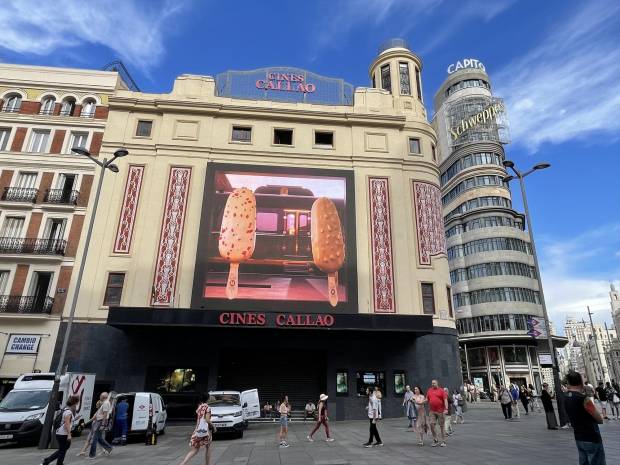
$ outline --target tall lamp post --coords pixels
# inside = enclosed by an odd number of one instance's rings
[[[561,426],[566,425],[568,421],[563,406],[563,395],[561,389],[561,385],[557,357],[552,337],[550,323],[544,295],[542,280],[532,227],[531,216],[529,211],[525,187],[524,178],[536,171],[548,168],[552,165],[548,163],[539,163],[529,170],[525,172],[520,171],[511,160],[504,160],[503,164],[505,168],[512,170],[514,176],[506,176],[503,180],[508,182],[516,178],[519,182],[523,203],[529,236],[537,277],[540,298],[547,334],[547,339],[552,361],[552,367],[555,390],[555,395],[558,405],[558,412]]]
[[[54,415],[56,411],[60,380],[64,365],[78,297],[93,229],[95,219],[100,195],[105,173],[109,170],[114,173],[119,173],[119,167],[113,163],[116,159],[128,155],[128,151],[124,148],[120,148],[115,151],[113,157],[109,160],[105,159],[99,160],[92,156],[89,151],[83,148],[72,148],[72,152],[87,157],[95,163],[100,166],[101,170],[93,203],[93,207],[85,240],[83,253],[82,254],[74,292],[71,303],[70,310],[64,334],[63,344],[55,373],[54,383],[50,395],[43,428],[38,446],[39,449],[46,449],[50,441],[50,437]]]

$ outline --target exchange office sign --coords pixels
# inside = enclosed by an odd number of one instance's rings
[[[36,335],[10,334],[6,349],[6,354],[37,354],[41,336]]]

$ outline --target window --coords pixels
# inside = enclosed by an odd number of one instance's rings
[[[30,188],[34,188],[36,184],[37,176],[37,172],[19,172],[16,181],[16,187],[29,189]]]
[[[8,289],[9,271],[7,270],[0,270],[0,295],[6,295]]]
[[[21,233],[25,222],[25,217],[6,216],[0,233],[0,237],[7,238],[17,238],[21,237]]]
[[[445,172],[441,176],[441,184],[442,186],[464,169],[474,166],[488,164],[500,166],[502,165],[502,158],[499,154],[482,152],[480,153],[469,154],[464,156],[451,164]]]
[[[28,151],[34,153],[44,153],[47,149],[50,134],[50,130],[44,130],[34,129],[31,134],[29,147]]]
[[[9,112],[19,112],[21,105],[22,97],[18,94],[13,94],[6,97],[6,100],[2,111]]]
[[[273,144],[278,145],[293,145],[293,129],[274,129]]]
[[[450,96],[453,93],[466,88],[477,87],[481,87],[490,90],[490,86],[488,82],[481,79],[470,79],[466,80],[460,81],[450,86],[446,91],[446,97]]]
[[[87,141],[88,137],[88,132],[71,132],[70,137],[69,143],[66,150],[66,154],[72,154],[72,148],[86,148]]]
[[[504,360],[506,364],[513,365],[527,365],[527,352],[526,347],[518,346],[513,347],[503,347],[502,349],[504,356]]]
[[[60,241],[64,239],[66,224],[67,219],[63,218],[51,218],[47,220],[47,222],[43,234],[43,238],[52,241]]]
[[[55,107],[55,97],[51,96],[45,98],[42,102],[40,110],[40,114],[45,115],[52,115]]]
[[[531,289],[512,287],[503,287],[499,288],[489,288],[460,293],[455,294],[454,298],[455,306],[457,307],[494,302],[526,302],[534,304],[540,304],[539,292]],[[516,318],[514,329],[526,329],[526,322],[520,318]]]
[[[409,65],[405,62],[399,62],[399,67],[400,91],[401,95],[411,95],[410,84]]]
[[[80,116],[86,118],[90,118],[94,117],[95,112],[96,108],[96,103],[93,99],[89,99],[84,101],[81,112]]]
[[[11,129],[9,128],[0,128],[0,151],[3,151],[7,150],[8,145],[8,141],[11,133]]]
[[[421,286],[422,293],[423,313],[426,314],[435,314],[435,308],[433,283],[422,283]]]
[[[447,298],[449,313],[450,318],[452,318],[454,317],[453,310],[452,297],[451,293],[451,289],[448,285],[446,289],[447,291]]]
[[[421,154],[421,143],[419,138],[410,138],[408,139],[409,143],[409,153],[412,154]]]
[[[373,389],[378,386],[384,396],[386,394],[385,383],[385,372],[367,371],[359,371],[356,373],[356,377],[357,383],[356,388],[358,396],[365,396],[367,388]]]
[[[421,85],[421,75],[419,70],[416,66],[416,81],[417,95],[419,100],[421,101],[423,100],[422,96]]]
[[[434,161],[437,161],[436,150],[436,146],[433,144],[431,144],[431,147],[432,157]]]
[[[381,72],[381,81],[382,89],[387,90],[385,91],[391,92],[391,86],[390,65],[388,64],[382,66],[380,70]]]
[[[252,134],[252,128],[243,126],[233,126],[231,140],[235,142],[239,142],[250,143]]]
[[[76,104],[75,99],[71,97],[70,97],[63,100],[60,112],[61,117],[62,116],[72,116],[74,112]]]
[[[136,133],[136,137],[149,137],[151,136],[153,121],[149,120],[138,120],[137,124]]]
[[[314,145],[321,147],[329,147],[329,148],[333,147],[333,139],[334,137],[333,132],[327,131],[315,131],[314,136]]]
[[[470,366],[475,367],[479,367],[484,366],[485,368],[487,364],[486,357],[486,351],[484,347],[480,348],[468,349],[467,353]]]
[[[103,305],[110,306],[120,305],[125,276],[125,273],[109,273],[108,278],[104,299]]]

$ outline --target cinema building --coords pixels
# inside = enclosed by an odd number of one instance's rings
[[[47,371],[50,366],[60,320],[65,304],[90,196],[94,173],[94,164],[70,152],[73,147],[85,147],[98,156],[108,115],[108,99],[118,88],[126,88],[116,72],[0,64],[0,351],[0,398],[9,391],[20,374],[36,370]]]
[[[477,60],[467,59],[448,67],[448,77],[435,95],[434,102],[436,112],[433,122],[438,138],[442,203],[454,307],[459,338],[463,378],[482,386],[488,392],[492,385],[505,385],[510,382],[534,384],[540,392],[541,380],[552,383],[551,364],[546,335],[536,333],[536,323],[544,320],[529,236],[525,229],[525,217],[513,209],[510,188],[502,179],[507,175],[502,163],[505,158],[504,145],[509,142],[506,112],[503,101],[493,95],[491,83],[483,65]],[[566,344],[566,338],[556,338],[560,347]]]
[[[160,391],[168,403],[170,417],[192,417],[197,394],[212,389],[258,389],[262,404],[286,393],[297,410],[324,391],[330,396],[333,419],[364,418],[365,387],[379,385],[384,392],[383,415],[400,415],[404,384],[428,385],[433,377],[453,388],[462,383],[443,226],[435,132],[428,122],[421,91],[421,60],[400,40],[384,46],[368,70],[371,87],[355,88],[344,81],[293,68],[266,68],[249,71],[230,71],[212,76],[180,75],[169,93],[152,94],[120,90],[109,99],[110,111],[101,154],[108,157],[119,147],[126,147],[130,155],[118,160],[119,173],[106,176],[82,286],[68,356],[69,369],[97,372],[98,389]]]

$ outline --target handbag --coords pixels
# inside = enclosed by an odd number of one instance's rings
[[[209,424],[204,418],[201,418],[195,431],[194,434],[196,437],[201,438],[207,437],[210,435],[210,431]]]
[[[612,400],[612,403],[616,404],[620,403],[620,396],[619,398],[618,394],[614,393]]]

